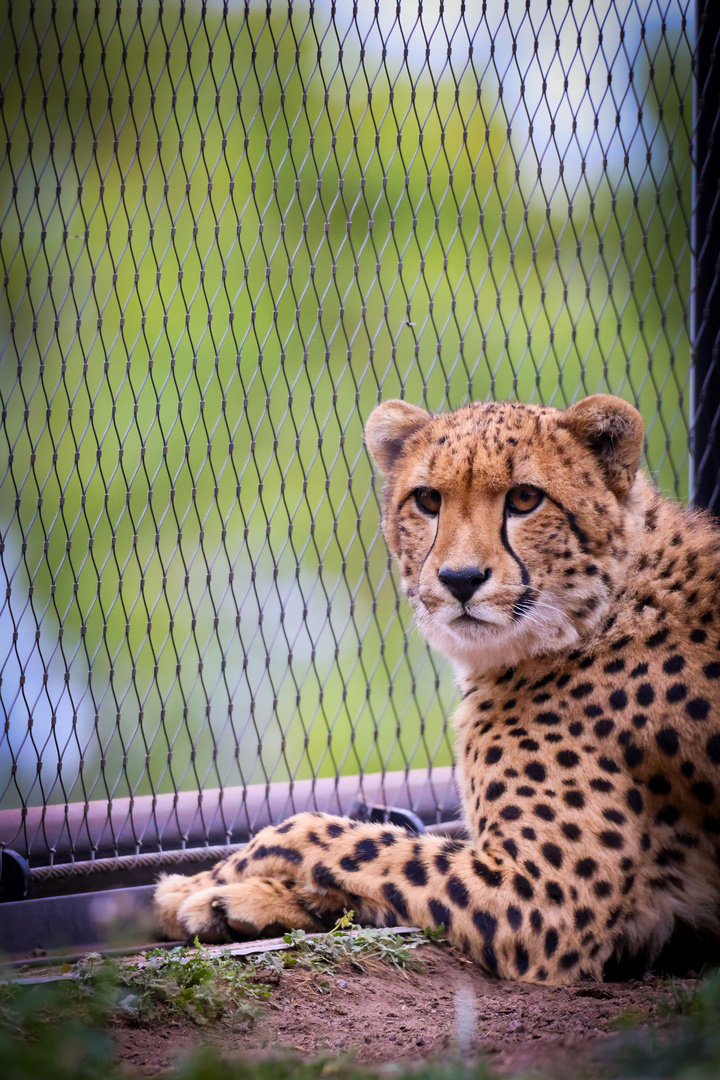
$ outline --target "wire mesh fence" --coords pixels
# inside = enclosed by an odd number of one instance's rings
[[[130,826],[125,850],[157,850],[178,797],[202,807],[203,793],[318,780],[448,766],[453,686],[448,672],[411,631],[379,530],[375,481],[362,444],[362,422],[378,399],[399,395],[437,410],[475,398],[509,396],[561,405],[604,389],[638,403],[647,424],[646,463],[663,490],[689,496],[690,343],[694,8],[688,0],[499,4],[453,2],[233,4],[202,0],[105,4],[7,1],[0,6],[0,78],[4,145],[0,157],[0,246],[5,287],[0,301],[2,438],[0,647],[2,839],[40,863],[121,849],[86,811],[99,804],[108,822],[119,804]],[[254,827],[246,799],[202,825],[208,842],[234,840]],[[143,796],[170,809],[136,828],[133,810]],[[44,811],[57,806],[65,828],[49,840]],[[67,808],[85,808],[73,826]]]

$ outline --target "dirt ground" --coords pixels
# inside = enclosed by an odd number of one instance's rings
[[[294,967],[277,976],[271,997],[260,1005],[257,1019],[234,1031],[221,1024],[200,1028],[185,1020],[151,1027],[117,1027],[115,1035],[118,1058],[134,1070],[152,1076],[206,1041],[215,1044],[224,1056],[277,1054],[286,1051],[301,1057],[352,1052],[358,1063],[415,1062],[458,1056],[484,1055],[496,1074],[539,1069],[556,1076],[576,1074],[578,1057],[600,1053],[618,1030],[618,1018],[631,1015],[637,1024],[652,1023],[664,988],[651,976],[632,982],[553,987],[493,981],[484,977],[474,965],[449,947],[427,946],[416,951],[423,970],[404,972],[376,959],[365,963],[364,974],[346,966],[330,974]],[[690,989],[694,981],[679,980]]]

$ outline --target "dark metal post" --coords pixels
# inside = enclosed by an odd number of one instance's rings
[[[693,501],[720,514],[720,5],[717,0],[697,0],[696,17],[695,118],[694,132],[695,152],[693,227],[694,274],[693,343],[694,380],[692,431],[693,462],[694,466]]]

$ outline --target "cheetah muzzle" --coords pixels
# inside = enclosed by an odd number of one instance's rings
[[[470,842],[452,842],[437,836],[412,837],[398,827],[359,823],[307,812],[259,833],[243,851],[204,875],[164,877],[157,887],[156,906],[166,933],[182,937],[258,932],[273,924],[315,930],[345,906],[370,925],[444,926],[449,939],[493,976],[556,983],[602,978],[604,965],[622,953],[657,955],[679,921],[717,938],[720,883],[720,642],[718,530],[710,517],[683,509],[661,497],[638,470],[644,430],[637,410],[618,398],[597,394],[564,410],[511,403],[479,403],[436,417],[398,400],[378,405],[366,424],[366,445],[385,478],[383,528],[421,632],[454,666],[463,698],[454,718],[458,780]]]

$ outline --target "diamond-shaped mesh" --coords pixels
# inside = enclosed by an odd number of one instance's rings
[[[0,654],[4,731],[0,732],[0,796],[18,828],[1,837],[41,862],[49,858],[42,829],[24,827],[26,808],[78,803],[450,764],[450,675],[410,628],[378,526],[377,488],[362,443],[362,422],[378,400],[399,395],[437,410],[475,398],[512,397],[564,405],[585,394],[607,389],[637,403],[647,423],[647,465],[665,491],[688,497],[689,338],[693,13],[689,0],[496,3],[202,3],[198,0],[107,4],[6,1],[0,8],[2,299],[0,303],[2,432]],[[88,826],[69,838],[69,857],[87,857],[99,840]],[[219,840],[237,836],[238,821],[223,821]]]

